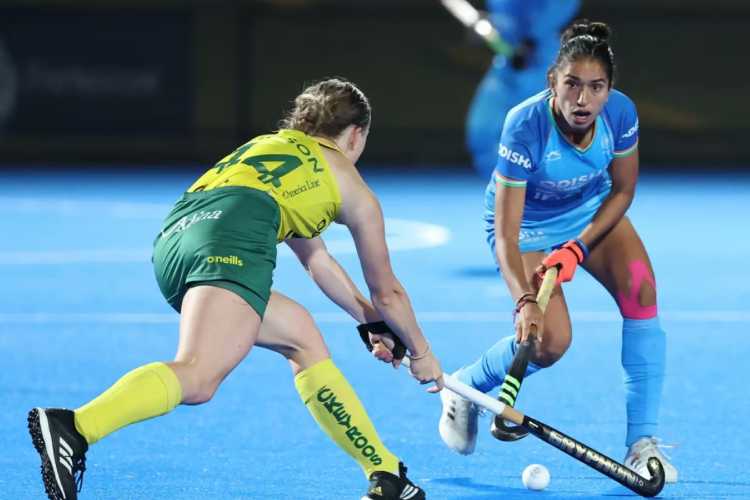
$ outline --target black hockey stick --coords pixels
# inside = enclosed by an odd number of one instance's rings
[[[459,381],[449,374],[443,373],[445,390],[451,390],[469,401],[490,411],[494,414],[523,427],[536,437],[560,450],[584,464],[611,478],[637,494],[646,497],[653,497],[660,493],[663,488],[665,479],[663,467],[659,460],[653,457],[648,460],[647,465],[648,469],[651,474],[651,480],[643,477],[621,464],[581,442],[533,418],[528,416],[509,406]],[[403,363],[407,368],[410,364],[409,357],[405,357]]]

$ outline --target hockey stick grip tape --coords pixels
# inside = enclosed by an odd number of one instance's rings
[[[544,312],[549,302],[552,293],[554,289],[558,273],[558,267],[552,267],[547,269],[545,273],[537,295],[537,303],[540,309]]]

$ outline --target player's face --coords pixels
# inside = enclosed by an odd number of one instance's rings
[[[609,80],[602,64],[593,58],[585,58],[561,65],[555,72],[552,85],[555,96],[556,111],[560,113],[569,127],[576,132],[584,132],[590,128],[606,102],[609,94]]]

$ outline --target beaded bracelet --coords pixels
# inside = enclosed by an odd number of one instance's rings
[[[536,299],[534,298],[529,297],[529,298],[522,297],[518,302],[515,309],[515,314],[519,314],[521,310],[526,304],[531,303],[537,304],[538,303]]]

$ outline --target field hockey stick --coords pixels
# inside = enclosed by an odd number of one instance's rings
[[[522,383],[529,361],[529,356],[533,349],[535,339],[530,336],[527,341],[520,343],[513,358],[512,364],[502,383],[499,399],[509,406],[513,407],[521,388]],[[510,425],[503,419],[495,416],[491,429],[491,434],[497,439],[503,441],[515,441],[528,436],[528,431],[519,425]],[[558,271],[557,267],[552,267],[545,272],[544,277],[536,297],[537,303],[543,314],[546,309],[551,295],[554,289]]]
[[[527,40],[515,47],[505,41],[497,30],[486,16],[481,15],[479,11],[467,0],[441,0],[442,5],[462,24],[467,28],[471,30],[484,40],[487,45],[496,53],[507,57],[512,67],[516,69],[523,69],[526,65],[526,61],[530,51],[534,49],[532,41]]]
[[[443,373],[445,388],[452,391],[479,406],[506,420],[510,421],[525,428],[532,434],[541,440],[553,446],[584,464],[612,479],[639,495],[646,497],[656,496],[663,488],[665,479],[663,466],[658,459],[651,457],[646,464],[652,479],[646,479],[628,468],[585,444],[539,421],[459,381],[451,375]],[[409,357],[405,357],[402,363],[409,368],[410,364]]]

